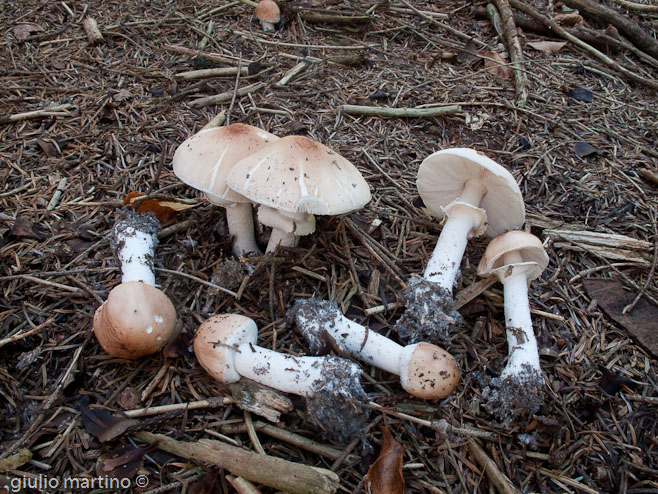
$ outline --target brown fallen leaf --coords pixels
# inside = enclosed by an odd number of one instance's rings
[[[553,20],[559,24],[569,26],[573,26],[582,22],[583,22],[583,18],[580,14],[576,13],[559,13],[554,15],[553,16]]]
[[[619,280],[612,278],[587,278],[582,281],[586,291],[591,298],[595,300],[607,315],[626,330],[637,343],[643,347],[655,357],[658,358],[658,338],[656,338],[656,322],[658,318],[658,307],[641,298],[632,310],[623,315],[623,309],[634,301],[636,295],[635,291],[628,291]]]
[[[561,49],[567,44],[567,42],[547,41],[539,41],[537,42],[528,42],[527,44],[536,50],[544,53],[551,54],[557,53]]]
[[[124,199],[123,204],[128,207],[135,210],[140,213],[153,212],[160,222],[164,224],[174,220],[178,212],[193,207],[193,205],[178,203],[170,201],[163,201],[150,198],[140,199],[144,194],[137,192],[129,192]]]
[[[11,235],[18,238],[28,238],[36,240],[41,240],[45,239],[47,235],[39,227],[23,216],[17,216],[13,226],[10,231]]]
[[[42,32],[45,30],[40,26],[36,24],[26,23],[24,24],[20,24],[12,28],[11,32],[16,39],[20,41],[23,41],[30,37],[33,34],[37,32]]]
[[[505,79],[511,79],[513,76],[513,72],[507,61],[499,54],[495,52],[487,52],[483,54],[484,61],[484,65],[487,71],[498,78]]]
[[[57,142],[53,140],[37,139],[37,143],[46,156],[51,157],[55,157],[57,156],[62,152]]]
[[[405,482],[402,472],[403,456],[405,448],[393,438],[388,428],[382,426],[381,428],[383,435],[381,450],[377,460],[372,464],[367,473],[365,483],[367,494],[404,494]]]
[[[32,457],[32,452],[26,448],[22,448],[16,453],[6,458],[0,460],[0,472],[4,473],[12,470],[16,470],[29,461]]]

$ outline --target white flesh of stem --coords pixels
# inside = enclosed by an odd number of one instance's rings
[[[272,228],[271,235],[267,245],[266,252],[273,252],[277,246],[281,245],[283,247],[294,247],[297,245],[298,237],[292,233],[287,233],[277,228]]]
[[[540,367],[537,343],[534,333],[529,306],[527,277],[524,271],[512,269],[512,274],[500,280],[504,287],[504,309],[507,332],[508,350],[508,362],[502,373],[503,377],[520,374],[523,370],[524,363],[540,372]],[[513,253],[504,255],[504,261],[505,265],[523,262],[519,254]]]
[[[120,246],[118,256],[121,266],[122,278],[122,283],[133,281],[139,281],[150,285],[155,286],[155,276],[152,267],[152,261],[154,253],[154,240],[152,235],[131,227],[127,227],[117,234],[117,244]]]
[[[247,202],[243,203],[236,203],[226,207],[226,215],[229,232],[233,239],[233,254],[237,256],[242,256],[250,252],[260,253],[255,237],[253,220],[251,203]]]
[[[352,321],[342,315],[334,323],[330,324],[325,328],[342,351],[369,364],[396,375],[400,375],[400,359],[403,347],[388,338]]]
[[[305,396],[311,395],[315,382],[325,380],[322,374],[322,363],[325,357],[298,357],[284,354],[248,343],[242,343],[236,350],[234,359],[236,371],[242,376],[267,386],[285,392]]]

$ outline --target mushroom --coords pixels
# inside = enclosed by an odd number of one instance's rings
[[[523,231],[510,231],[495,238],[489,243],[478,266],[478,274],[482,276],[497,275],[503,285],[506,332],[508,347],[508,361],[499,378],[492,380],[492,384],[498,391],[488,393],[495,404],[500,404],[502,414],[510,414],[510,403],[517,403],[519,407],[531,412],[537,411],[543,400],[542,395],[543,381],[537,344],[533,329],[528,298],[528,283],[542,274],[548,263],[548,257],[539,238]]]
[[[254,14],[260,22],[264,31],[273,31],[275,28],[275,24],[280,23],[280,9],[274,0],[260,0],[256,6],[254,12]]]
[[[160,222],[151,214],[136,213],[129,211],[125,219],[118,220],[114,227],[112,244],[121,265],[122,278],[121,283],[112,289],[106,301],[96,310],[93,320],[93,331],[100,344],[107,353],[120,358],[133,359],[154,353],[162,349],[175,334],[176,311],[172,303],[166,295],[155,286],[155,276],[153,270],[153,258]]]
[[[417,176],[418,191],[426,206],[436,217],[444,219],[443,227],[422,279],[416,278],[410,280],[406,311],[397,323],[400,337],[410,342],[415,342],[424,340],[447,339],[448,328],[459,320],[459,315],[453,308],[452,292],[468,240],[474,236],[487,235],[492,237],[521,226],[525,219],[525,208],[519,187],[511,173],[502,166],[473,149],[463,148],[450,148],[433,153],[421,163]]]
[[[235,123],[224,127],[216,127],[203,130],[184,141],[177,149],[173,158],[173,171],[179,179],[188,185],[203,192],[210,202],[225,208],[229,232],[233,238],[233,254],[239,257],[250,252],[260,253],[255,239],[251,203],[248,199],[227,187],[226,178],[236,163],[271,142],[278,140],[278,137],[254,126],[240,123]]]
[[[386,371],[399,376],[403,389],[413,395],[425,399],[441,399],[449,395],[456,387],[459,381],[460,373],[454,357],[438,346],[423,342],[403,347],[390,339],[346,318],[340,311],[336,303],[314,299],[296,300],[290,315],[294,317],[298,328],[309,344],[312,353],[317,354],[326,350],[327,340],[340,354],[347,354]]]
[[[371,199],[368,185],[355,166],[345,158],[318,142],[303,136],[286,136],[261,148],[236,164],[227,179],[228,186],[236,192],[259,204],[258,220],[273,229],[266,251],[271,252],[279,245],[292,247],[296,245],[298,236],[312,233],[315,229],[315,215],[335,215],[347,213],[363,206]]]
[[[320,426],[333,436],[343,440],[350,440],[363,431],[366,415],[363,405],[367,403],[367,397],[359,382],[360,368],[352,362],[338,357],[301,357],[281,353],[256,346],[258,330],[254,321],[248,317],[236,314],[222,314],[210,317],[199,326],[194,341],[194,352],[202,367],[216,380],[226,383],[234,383],[244,377],[284,392],[300,395],[306,398],[309,416],[312,422]]]

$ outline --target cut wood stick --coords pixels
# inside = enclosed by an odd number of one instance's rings
[[[238,57],[228,56],[210,52],[193,49],[176,45],[167,44],[162,47],[166,50],[192,57],[203,57],[211,61],[226,63],[233,63],[241,59]],[[242,59],[243,63],[247,64],[251,63],[251,60]]]
[[[571,34],[558,24],[521,0],[509,0],[510,5],[523,12],[545,25],[562,38],[572,43],[599,60],[612,69],[621,74],[627,79],[640,83],[654,90],[658,90],[658,81],[645,78],[619,64],[600,51]]]
[[[624,0],[610,0],[611,2],[619,5],[629,10],[633,10],[646,13],[658,13],[658,5],[642,4],[628,1]]]
[[[499,12],[501,17],[504,38],[510,54],[511,66],[514,76],[516,99],[516,105],[520,108],[524,107],[528,98],[527,79],[526,73],[523,67],[523,56],[512,11],[508,0],[493,0]]]
[[[469,440],[468,444],[470,452],[485,472],[489,480],[499,494],[521,494],[520,490],[516,488],[509,478],[503,473],[492,459],[488,455],[474,440]]]
[[[20,340],[30,336],[37,333],[52,323],[54,319],[53,318],[49,318],[39,325],[27,331],[21,332],[7,338],[0,340],[0,348],[6,345]]]
[[[601,2],[597,2],[590,0],[565,0],[564,3],[570,7],[577,9],[583,15],[601,22],[613,25],[635,45],[655,58],[658,58],[658,42],[652,35],[645,31],[637,24],[627,17],[622,14],[619,10],[608,7]]]
[[[266,83],[258,82],[241,88],[236,91],[229,91],[212,96],[200,98],[191,102],[190,105],[196,107],[203,107],[224,102],[227,102],[232,100],[234,96],[242,96],[259,90],[265,87]]]
[[[302,61],[289,70],[276,85],[278,87],[283,87],[288,84],[291,80],[309,68],[310,62],[306,60],[302,60]]]
[[[296,463],[272,456],[255,453],[214,440],[204,439],[194,442],[179,441],[164,435],[142,431],[135,434],[136,438],[150,444],[155,444],[160,449],[183,458],[207,463],[218,466],[227,470],[233,475],[242,477],[250,481],[294,494],[334,494],[339,486],[339,478],[335,473],[328,470]]]
[[[217,397],[198,401],[184,403],[156,406],[130,410],[123,412],[126,416],[133,418],[150,416],[163,414],[183,409],[192,410],[210,408],[215,408],[226,405],[235,403],[234,399],[227,397]]]
[[[301,11],[300,15],[303,20],[310,23],[325,24],[350,25],[355,24],[364,24],[370,22],[370,16],[364,15],[351,15],[329,14],[310,12],[305,12]]]
[[[0,116],[0,124],[32,119],[45,118],[56,116],[69,116],[68,110],[74,109],[75,106],[67,103],[40,110],[31,111],[7,116]]]
[[[240,70],[240,75],[247,76],[248,74],[248,67],[245,66],[240,68],[234,67],[214,68],[181,72],[174,75],[174,78],[182,80],[192,80],[217,77],[235,76]]]
[[[245,479],[241,477],[236,477],[232,475],[229,475],[225,477],[237,492],[239,494],[260,494],[260,492],[252,483]]]
[[[93,46],[94,45],[104,42],[104,38],[101,32],[98,27],[97,21],[90,17],[88,17],[83,20],[83,28],[88,39],[89,44]]]
[[[499,281],[497,275],[493,275],[478,281],[470,285],[466,288],[460,291],[454,299],[454,310],[458,310],[483,293]]]
[[[658,171],[653,171],[649,169],[642,168],[638,170],[639,174],[646,179],[652,182],[656,185],[658,185]]]
[[[340,105],[337,109],[345,114],[357,115],[376,116],[398,118],[419,118],[443,116],[456,113],[462,109],[457,105],[452,105],[440,107],[424,108],[395,108],[352,105]]]
[[[210,120],[203,126],[201,130],[207,130],[205,129],[215,128],[223,126],[226,120],[226,110],[222,110],[222,111]]]

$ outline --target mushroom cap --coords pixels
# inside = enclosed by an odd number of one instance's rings
[[[251,318],[237,314],[220,314],[209,318],[201,324],[197,330],[194,341],[194,351],[197,359],[201,365],[212,377],[221,382],[230,383],[236,382],[241,378],[235,368],[235,348],[242,343],[256,344],[258,333],[257,325]]]
[[[229,175],[227,181],[229,187],[254,202],[291,213],[300,212],[321,215],[337,215],[355,210],[365,205],[370,199],[370,192],[368,184],[357,169],[351,162],[322,144],[304,136],[287,136],[265,146],[237,163]]]
[[[129,359],[134,359],[157,352],[162,349],[175,334],[176,311],[171,301],[163,292],[151,285],[138,281],[129,281],[118,285],[111,290],[105,303],[96,310],[93,320],[93,330],[97,339],[104,350],[112,356]]]
[[[275,1],[271,0],[260,0],[260,1],[255,8],[254,14],[259,20],[271,23],[278,23],[280,20],[280,10],[278,6]]]
[[[483,276],[502,273],[511,266],[515,266],[519,269],[523,268],[526,272],[526,276],[529,282],[540,276],[548,264],[549,259],[540,239],[529,233],[522,231],[509,231],[493,239],[488,245],[478,265],[478,275]],[[521,263],[506,263],[504,259],[506,253],[517,252],[521,257]]]
[[[210,202],[223,206],[238,202],[250,202],[226,186],[226,179],[234,165],[245,157],[261,148],[266,144],[279,139],[277,136],[251,125],[239,123],[235,123],[224,127],[218,127],[202,130],[184,141],[177,149],[173,158],[173,171],[180,180],[186,184],[205,193]]]
[[[487,192],[477,207],[486,210],[488,222],[485,232],[488,236],[492,237],[521,226],[525,220],[525,207],[518,184],[509,171],[499,164],[473,149],[467,148],[450,148],[438,151],[427,157],[420,165],[417,176],[417,188],[422,199],[431,212],[441,219],[446,213],[446,208],[452,201],[458,201],[467,180],[474,178],[485,184]]]
[[[422,342],[404,347],[400,361],[400,377],[402,386],[409,394],[425,399],[441,399],[452,393],[457,386],[460,378],[460,372],[454,357],[438,346],[426,342]]]

